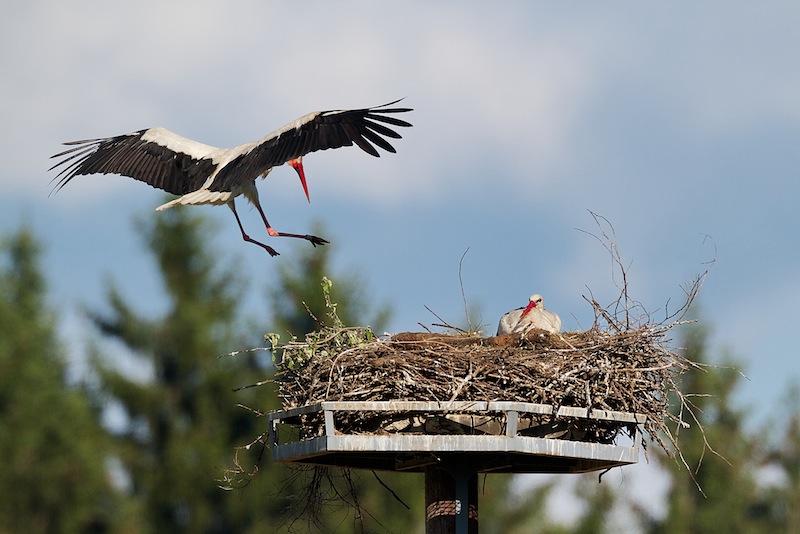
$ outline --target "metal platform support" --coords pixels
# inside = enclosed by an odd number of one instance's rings
[[[323,402],[268,414],[270,443],[274,460],[279,461],[375,470],[424,472],[426,481],[426,528],[428,533],[448,533],[464,534],[477,532],[478,508],[477,473],[581,473],[639,462],[636,431],[647,420],[643,414],[516,402],[469,402],[385,401],[380,402]],[[631,446],[583,441],[580,430],[590,423],[625,428],[630,432]],[[341,422],[358,416],[360,412],[365,417],[393,422],[372,433],[348,433]],[[403,420],[421,422],[397,426]]]
[[[478,530],[478,474],[467,465],[453,466],[447,469],[431,465],[425,468],[425,521],[427,534],[476,534]]]

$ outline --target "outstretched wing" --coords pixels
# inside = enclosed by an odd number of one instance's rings
[[[76,176],[94,174],[117,174],[133,178],[173,194],[180,195],[199,189],[213,172],[217,165],[210,154],[219,149],[190,140],[163,128],[152,128],[125,135],[106,138],[68,142],[63,144],[73,147],[51,157],[61,159],[48,170],[62,168],[53,180],[57,182],[52,192],[57,192]]]
[[[392,116],[396,114],[410,112],[411,108],[389,108],[400,100],[380,106],[362,109],[315,112],[304,116],[252,144],[242,146],[242,152],[219,171],[209,189],[216,191],[227,191],[246,180],[251,180],[271,168],[316,151],[356,145],[372,156],[379,157],[377,147],[392,153],[397,152],[386,138],[400,139],[401,135],[386,125],[397,127],[412,127],[410,123]]]

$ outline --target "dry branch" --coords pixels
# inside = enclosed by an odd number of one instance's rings
[[[470,333],[445,334],[429,332],[407,332],[379,339],[367,328],[346,328],[342,325],[310,334],[303,340],[274,346],[280,397],[284,409],[325,401],[513,401],[637,413],[647,417],[643,433],[672,456],[678,451],[676,428],[697,423],[691,404],[675,382],[680,375],[696,365],[671,348],[671,330],[684,322],[685,314],[702,286],[707,270],[686,287],[686,299],[678,309],[657,322],[628,292],[628,276],[615,241],[614,230],[605,218],[592,213],[600,235],[592,234],[610,254],[614,282],[620,295],[611,305],[601,306],[590,292],[585,298],[594,312],[594,323],[588,331],[556,334],[535,330],[521,337],[517,334],[485,337]],[[406,413],[360,413],[338,422],[343,432],[358,433],[423,431],[424,423]],[[624,422],[568,421],[571,430],[567,438],[609,443],[622,431],[631,429]],[[529,415],[531,427],[554,428],[565,423],[550,415]],[[306,418],[303,429],[307,437],[320,432],[321,422]],[[674,398],[681,404],[677,414],[670,412],[670,403]]]
[[[345,327],[335,315],[335,305],[329,302],[330,280],[323,281],[323,290],[335,327],[308,334],[305,338],[280,345],[275,334],[268,334],[277,368],[275,379],[284,409],[325,401],[514,401],[645,414],[642,442],[646,449],[646,437],[655,442],[671,457],[677,456],[689,469],[678,448],[677,429],[699,423],[689,399],[679,390],[678,377],[689,369],[700,367],[671,348],[671,329],[685,323],[686,312],[700,290],[708,269],[685,288],[686,298],[676,312],[666,311],[660,322],[628,293],[628,277],[615,241],[613,229],[606,219],[591,213],[600,231],[595,237],[610,254],[614,281],[620,297],[604,307],[590,294],[583,297],[592,308],[595,320],[588,331],[553,334],[535,329],[523,336],[512,334],[486,338],[470,333],[406,332],[378,339],[368,327]],[[533,435],[609,443],[623,430],[634,435],[628,423],[560,418],[555,415],[528,414],[527,428],[541,432]],[[407,413],[359,412],[337,422],[337,428],[346,433],[429,432],[429,421]],[[323,422],[311,415],[303,417],[303,438],[320,434]],[[443,420],[443,432],[459,430]],[[678,409],[670,411],[670,403],[678,401]]]
[[[658,435],[673,436],[665,423],[673,419],[668,410],[668,394],[678,391],[674,378],[693,365],[667,346],[669,331],[677,322],[664,325],[644,325],[631,330],[618,325],[605,331],[571,332],[556,335],[534,330],[524,338],[516,334],[488,337],[407,332],[350,346],[344,343],[338,353],[327,347],[324,357],[317,352],[300,368],[289,364],[297,354],[308,354],[300,342],[283,347],[276,377],[284,409],[325,401],[514,401],[638,413],[646,415],[645,432],[669,451]],[[399,420],[408,419],[408,414],[362,414],[341,422],[343,431],[349,433],[383,432]],[[626,425],[621,423],[583,421],[575,430],[580,439],[609,443]],[[555,423],[554,416],[533,416],[533,426]],[[314,433],[319,429],[313,420],[306,423],[308,433]]]

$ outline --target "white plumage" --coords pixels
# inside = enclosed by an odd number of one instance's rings
[[[269,134],[260,140],[230,148],[217,148],[188,139],[163,128],[152,128],[114,137],[69,142],[64,145],[78,145],[51,157],[61,159],[50,170],[63,167],[52,181],[57,181],[53,192],[58,191],[76,176],[94,174],[117,174],[130,177],[180,197],[157,207],[159,211],[181,204],[227,204],[234,213],[244,240],[260,246],[274,256],[278,254],[272,247],[251,238],[245,232],[235,208],[235,198],[243,194],[258,210],[270,235],[308,239],[315,247],[329,242],[316,236],[278,232],[269,224],[259,201],[255,180],[268,174],[276,166],[288,163],[296,170],[307,198],[309,198],[302,162],[302,156],[316,151],[356,145],[372,156],[379,157],[376,146],[388,152],[396,152],[386,138],[400,139],[401,135],[387,126],[410,127],[410,123],[390,115],[412,111],[408,108],[390,108],[396,101],[382,106],[352,110],[339,110],[310,113]]]
[[[519,333],[523,334],[534,328],[538,328],[553,333],[561,332],[562,322],[559,316],[555,313],[548,310],[544,309],[543,297],[538,294],[534,294],[529,299],[529,303],[526,307],[513,310],[502,316],[498,325],[497,335],[513,333]]]

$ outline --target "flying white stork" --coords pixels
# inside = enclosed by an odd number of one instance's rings
[[[502,316],[498,326],[497,335],[513,333],[526,333],[533,328],[537,328],[545,330],[552,333],[560,333],[562,325],[560,317],[555,313],[544,309],[543,297],[538,294],[534,294],[529,299],[529,303],[526,307],[517,309],[509,312]]]
[[[260,246],[273,256],[279,254],[273,248],[252,238],[245,232],[235,207],[235,198],[243,194],[259,211],[269,235],[299,238],[310,241],[314,246],[326,244],[327,240],[315,236],[278,232],[269,224],[259,201],[255,180],[268,174],[275,167],[288,162],[297,172],[306,195],[310,201],[302,163],[302,156],[315,151],[356,145],[372,156],[379,157],[376,146],[394,154],[396,150],[385,138],[400,139],[401,135],[383,124],[399,127],[409,127],[413,125],[390,115],[412,111],[408,108],[389,108],[399,100],[381,106],[351,110],[336,110],[310,113],[256,141],[231,148],[217,148],[188,139],[163,128],[152,128],[114,137],[68,142],[64,145],[78,145],[51,157],[61,159],[48,170],[64,166],[52,181],[57,181],[52,192],[57,192],[76,176],[95,174],[117,174],[130,177],[181,197],[155,208],[159,211],[181,204],[227,204],[233,212],[244,240]]]

